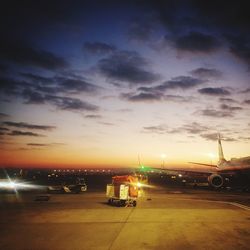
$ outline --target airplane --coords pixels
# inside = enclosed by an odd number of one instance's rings
[[[210,164],[201,163],[193,162],[189,162],[189,163],[202,166],[206,166],[210,168],[205,169],[193,170],[186,169],[182,169],[152,168],[147,168],[152,169],[160,170],[164,172],[168,175],[172,175],[181,177],[185,177],[194,179],[205,178],[210,186],[217,189],[223,187],[227,179],[228,180],[237,177],[244,179],[246,179],[250,173],[250,156],[241,158],[232,158],[231,160],[227,161],[224,157],[221,141],[220,135],[218,135],[218,152],[219,160],[216,165]],[[147,169],[139,161],[140,166],[142,171]]]

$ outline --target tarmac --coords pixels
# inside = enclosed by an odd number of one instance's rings
[[[221,192],[208,190],[198,190],[173,187],[154,187],[153,189],[145,190],[138,200],[136,207],[121,207],[108,205],[104,190],[88,191],[82,194],[52,194],[48,197],[36,193],[10,194],[0,194],[0,249],[87,249],[110,249],[114,250],[127,249],[230,249],[250,249],[250,193]]]

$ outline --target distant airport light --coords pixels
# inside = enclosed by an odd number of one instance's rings
[[[215,158],[215,154],[213,153],[208,153],[207,155],[211,158],[213,158],[211,159]]]

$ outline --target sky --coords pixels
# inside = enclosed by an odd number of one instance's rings
[[[246,1],[94,1],[9,1],[0,9],[0,155],[0,166],[31,167],[66,167],[71,168],[104,167],[138,167],[138,154],[143,164],[154,166],[186,166],[189,161],[208,163],[217,162],[217,133],[222,135],[225,158],[240,157],[250,155],[250,81],[250,18]]]

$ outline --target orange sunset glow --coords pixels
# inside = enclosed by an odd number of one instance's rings
[[[6,17],[2,29],[3,37],[0,50],[0,103],[0,148],[1,152],[0,163],[1,167],[30,167],[81,168],[138,167],[138,154],[143,164],[154,166],[163,166],[163,161],[161,154],[165,155],[164,166],[173,167],[191,166],[188,162],[217,163],[217,134],[221,134],[224,152],[227,159],[249,155],[250,127],[249,40],[243,26],[229,25],[226,16],[214,14],[220,20],[219,24],[207,20],[204,13],[195,12],[190,9],[174,9],[170,14],[167,22],[160,10],[151,5],[129,4],[124,3],[102,5],[98,8],[89,3],[87,8],[72,8],[63,13],[62,17],[47,16],[47,11],[34,8],[34,15],[20,5],[16,11],[17,19]]]

